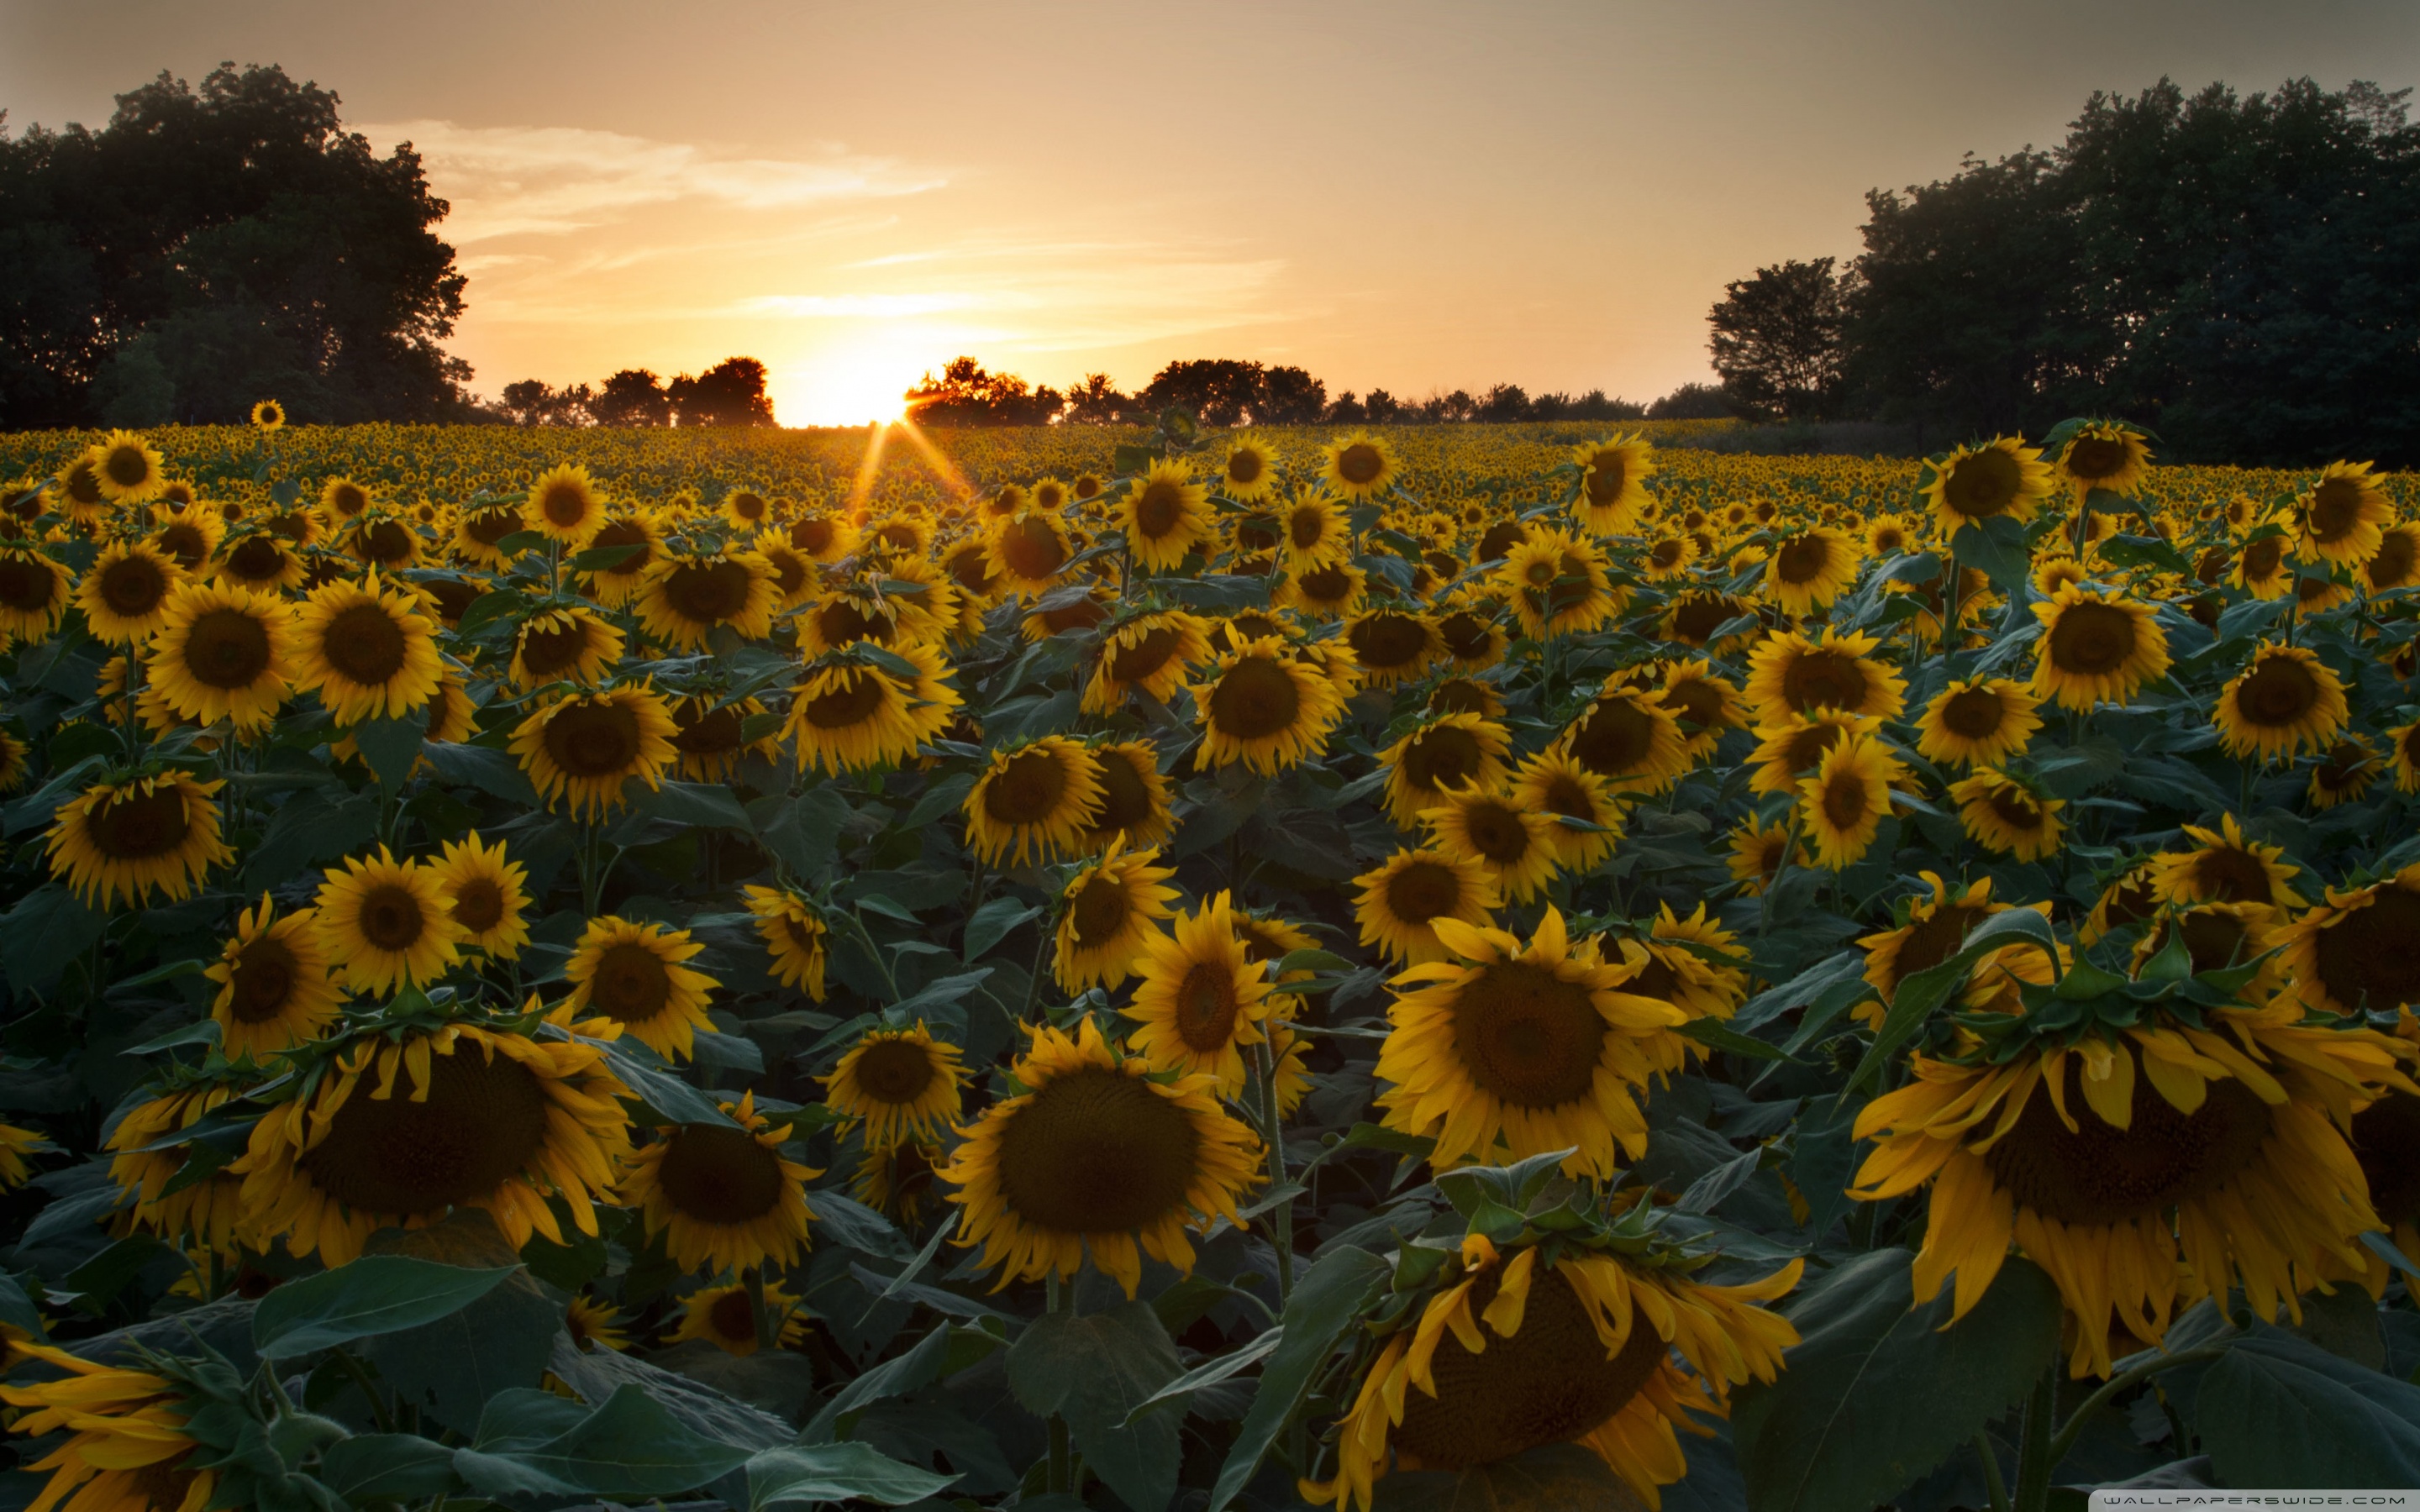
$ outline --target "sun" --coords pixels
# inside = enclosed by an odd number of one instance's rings
[[[880,345],[863,347],[846,346],[807,353],[777,368],[768,381],[768,393],[782,424],[791,425],[852,426],[896,422],[906,414],[905,393],[923,370],[915,358]]]

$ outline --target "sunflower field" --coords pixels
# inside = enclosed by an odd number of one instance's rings
[[[0,1381],[10,1507],[83,1512],[881,1505],[1205,1512],[1284,1507],[2044,1512],[2094,1486],[2420,1485],[2420,488],[2353,461],[2297,473],[2163,467],[2143,430],[2087,420],[1915,461],[1724,455],[1677,423],[1618,435],[1544,426],[1214,431],[1173,410],[1150,430],[733,432],[296,427],[265,402],[249,427],[0,436]]]

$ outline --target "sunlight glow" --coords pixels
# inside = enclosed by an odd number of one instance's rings
[[[876,336],[870,342],[826,345],[799,353],[786,362],[772,363],[768,389],[779,421],[785,425],[854,425],[898,420],[905,411],[904,392],[919,379],[926,364]]]

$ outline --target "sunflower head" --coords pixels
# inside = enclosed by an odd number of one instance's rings
[[[790,1131],[754,1111],[752,1091],[737,1102],[719,1104],[731,1123],[697,1123],[661,1128],[629,1158],[616,1195],[622,1204],[639,1209],[649,1232],[664,1234],[668,1252],[684,1271],[717,1273],[795,1263],[808,1243],[808,1223],[814,1217],[805,1199],[804,1182],[818,1173],[783,1157],[780,1149]]]
[[[588,546],[604,523],[605,508],[600,493],[584,466],[563,464],[547,471],[534,481],[520,509],[523,528],[537,532],[553,541],[576,547]]]
[[[2059,449],[2055,470],[2079,497],[2095,489],[2120,495],[2129,494],[2150,475],[2151,455],[2146,435],[2134,427],[2117,421],[2094,421],[2078,427]]]
[[[1171,918],[1177,890],[1165,885],[1174,869],[1155,865],[1159,854],[1153,848],[1129,849],[1125,830],[1113,835],[1098,860],[1077,871],[1060,893],[1060,916],[1055,937],[1054,978],[1072,995],[1095,985],[1112,989],[1125,981],[1157,932],[1157,921]]]
[[[1945,457],[1928,462],[1919,488],[1946,535],[1984,519],[2006,517],[2021,521],[2031,519],[2040,501],[2050,495],[2053,480],[2052,468],[2041,460],[2040,449],[2025,446],[2019,438],[2001,437],[1980,444],[1958,448]]]
[[[847,1119],[862,1122],[870,1145],[890,1145],[909,1137],[932,1141],[957,1119],[966,1075],[957,1046],[934,1038],[922,1022],[903,1027],[877,1026],[867,1031],[842,1057],[825,1082],[827,1107]]]
[[[1233,499],[1249,502],[1267,497],[1278,485],[1280,462],[1274,447],[1260,438],[1247,436],[1232,444],[1220,471],[1219,491]]]
[[[551,807],[566,807],[576,814],[601,815],[624,805],[627,784],[634,779],[659,788],[664,769],[675,761],[677,729],[666,702],[646,684],[620,686],[544,702],[516,728],[509,748]]]
[[[271,397],[257,402],[251,408],[250,423],[264,432],[271,432],[283,428],[287,422],[287,416],[281,402]]]
[[[2102,702],[2124,702],[2144,684],[2164,675],[2170,665],[2165,635],[2156,623],[2154,605],[2073,583],[2031,609],[2043,628],[2037,643],[2033,692],[2055,699],[2062,707],[2086,711]]]
[[[582,1031],[614,1038],[626,1033],[659,1055],[684,1060],[692,1053],[696,1032],[713,1029],[705,1009],[719,981],[685,964],[703,950],[688,932],[609,916],[590,920],[563,970],[573,989],[564,1004],[567,1015],[594,1015],[579,1025]]]
[[[1593,535],[1627,533],[1641,511],[1654,501],[1644,486],[1644,480],[1655,472],[1652,446],[1641,434],[1618,434],[1596,441],[1580,443],[1570,455],[1581,477],[1572,510],[1581,525]]]
[[[88,904],[109,908],[122,899],[130,905],[140,904],[155,892],[174,902],[197,889],[210,867],[231,863],[235,854],[221,841],[221,819],[214,798],[224,781],[201,781],[181,771],[104,779],[58,806],[46,841],[51,872]]]
[[[1357,501],[1369,499],[1390,488],[1400,471],[1392,449],[1385,440],[1366,430],[1357,430],[1343,438],[1332,440],[1323,446],[1320,480],[1338,496]]]

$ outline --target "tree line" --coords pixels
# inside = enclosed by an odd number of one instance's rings
[[[1747,413],[1794,420],[1861,418],[1918,424],[1941,437],[2041,432],[2066,414],[2108,413],[2152,428],[2171,459],[2289,465],[2354,455],[2405,467],[2420,462],[2420,130],[2406,119],[2408,93],[2358,82],[2333,93],[2305,79],[2244,97],[2217,83],[2190,96],[2165,78],[2135,97],[2095,92],[2059,147],[1984,161],[1969,156],[1950,179],[1869,194],[1862,253],[1851,260],[1782,261],[1732,283],[1710,315],[1712,357],[1726,392]]]
[[[767,390],[768,368],[754,358],[730,357],[697,376],[680,375],[665,380],[647,368],[622,369],[594,387],[582,381],[558,389],[534,378],[505,385],[497,408],[502,417],[523,425],[666,426],[671,425],[768,426],[777,424]]]

